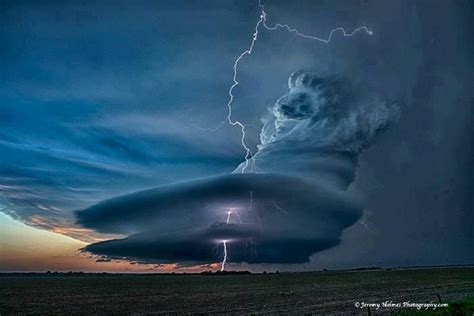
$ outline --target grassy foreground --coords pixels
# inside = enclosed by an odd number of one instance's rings
[[[132,314],[205,313],[246,314],[253,313],[276,314],[368,314],[367,307],[357,309],[354,303],[381,303],[386,301],[423,303],[438,302],[440,297],[443,303],[466,300],[474,295],[474,268],[429,268],[401,270],[294,273],[210,276],[192,275],[179,276],[141,275],[71,276],[0,276],[0,314],[56,314]],[[371,315],[397,313],[405,314],[418,311],[410,309],[378,308],[370,307]],[[448,314],[446,309],[437,311],[439,315]]]

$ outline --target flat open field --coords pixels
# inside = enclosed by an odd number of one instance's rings
[[[474,295],[474,268],[431,268],[403,270],[342,272],[283,273],[275,274],[210,276],[192,275],[179,276],[141,275],[73,276],[0,277],[0,315],[17,314],[106,314],[215,313],[238,314],[260,313],[279,314],[368,314],[367,309],[355,309],[354,302],[366,302],[371,303],[391,300],[395,302],[411,301],[421,303],[438,302],[438,294],[444,302],[461,300]],[[390,309],[378,310],[371,309],[371,314],[390,313]]]

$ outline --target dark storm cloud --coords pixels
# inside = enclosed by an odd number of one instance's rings
[[[77,213],[78,224],[106,233],[136,233],[128,238],[89,245],[85,249],[97,254],[156,260],[166,262],[208,262],[217,259],[215,248],[224,240],[229,241],[229,260],[236,262],[269,263],[292,263],[307,262],[312,253],[336,245],[343,229],[353,224],[362,214],[360,205],[344,192],[354,177],[359,152],[372,142],[377,133],[385,127],[396,112],[396,107],[387,107],[383,103],[356,95],[347,79],[324,76],[311,72],[300,71],[293,74],[289,80],[290,92],[278,100],[272,110],[272,118],[266,119],[261,136],[262,142],[246,168],[243,162],[233,174],[190,181],[124,196],[103,202]],[[249,242],[256,248],[255,253],[248,251]],[[227,215],[233,222],[226,223]]]
[[[234,208],[251,222],[257,222],[264,217],[266,221],[275,222],[275,226],[286,226],[295,224],[294,229],[301,225],[310,224],[309,218],[302,219],[308,214],[318,221],[322,221],[325,217],[328,225],[333,220],[338,221],[339,216],[343,227],[346,223],[345,216],[349,218],[346,222],[351,222],[354,216],[358,216],[359,209],[352,205],[353,201],[341,193],[322,186],[314,186],[317,182],[279,174],[232,174],[184,182],[124,196],[102,202],[77,213],[79,224],[104,233],[128,233],[151,229],[155,229],[159,232],[170,230],[183,229],[195,226],[207,227],[210,223],[226,221],[226,211],[230,208]],[[280,224],[278,220],[287,221],[291,219],[285,215],[290,211],[294,213],[293,223],[289,222]],[[328,213],[319,214],[315,211],[319,209],[328,209]],[[312,223],[308,229],[314,228],[316,224]]]
[[[194,230],[160,235],[153,231],[135,234],[123,239],[106,241],[89,245],[84,250],[113,257],[128,258],[137,258],[144,262],[149,261],[164,263],[173,263],[178,262],[188,264],[198,264],[204,262],[211,262],[222,259],[222,243],[216,242],[210,242],[209,234],[221,236],[221,232],[212,233],[212,226],[204,231]],[[283,263],[302,263],[307,262],[310,255],[315,252],[336,245],[340,240],[326,236],[303,236],[297,237],[293,236],[271,235],[267,233],[265,235],[241,233],[242,228],[238,227],[231,235],[236,238],[227,240],[227,246],[229,250],[228,259],[233,262],[260,263],[264,262]],[[235,224],[224,224],[228,226],[235,226]]]
[[[88,246],[86,250],[99,254],[122,256],[128,256],[135,251],[139,251],[140,256],[131,256],[137,259],[153,259],[165,261],[175,261],[184,260],[184,253],[188,256],[185,260],[196,261],[203,260],[202,257],[192,257],[193,252],[187,250],[199,246],[199,256],[206,252],[208,262],[220,258],[214,249],[223,240],[230,240],[229,246],[232,250],[230,257],[232,261],[261,262],[305,262],[312,252],[337,244],[341,230],[353,223],[360,215],[360,207],[354,200],[340,192],[334,191],[298,178],[274,174],[233,174],[188,182],[137,193],[103,202],[83,211],[78,212],[78,222],[84,226],[106,233],[119,233],[142,232],[123,240],[109,241]],[[250,252],[243,245],[249,246],[250,240],[257,250],[256,255],[250,256]],[[231,215],[231,223],[226,225],[227,212],[230,208],[236,215]],[[288,244],[295,246],[293,252],[281,251]],[[175,249],[175,252],[166,251],[162,253],[157,249]],[[147,256],[143,253],[146,249],[152,252]],[[181,253],[175,257],[169,253]],[[120,254],[121,245],[125,246]]]

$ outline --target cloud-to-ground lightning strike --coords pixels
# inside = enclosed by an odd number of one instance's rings
[[[224,271],[225,270],[225,266],[227,259],[227,241],[223,241],[223,259],[221,264],[221,268],[220,271]]]
[[[241,144],[245,151],[245,161],[240,173],[244,173],[249,164],[249,159],[251,155],[251,151],[245,141],[246,138],[245,125],[238,120],[233,120],[232,116],[233,112],[232,104],[234,100],[233,90],[239,85],[238,76],[238,68],[239,64],[246,55],[251,55],[258,38],[260,25],[263,26],[266,30],[273,31],[280,29],[283,29],[300,37],[321,42],[327,45],[331,40],[336,32],[341,32],[344,37],[351,37],[357,33],[363,31],[372,36],[373,32],[366,26],[361,26],[355,29],[351,32],[347,32],[343,27],[337,27],[331,30],[327,38],[324,38],[312,35],[308,35],[300,32],[295,28],[290,27],[288,24],[277,23],[271,27],[267,23],[267,15],[263,3],[259,0],[260,13],[260,17],[255,26],[250,46],[237,57],[233,65],[233,71],[232,84],[228,91],[229,99],[227,105],[228,112],[225,120],[221,122],[217,128],[210,130],[214,131],[220,128],[226,122],[233,126],[238,126],[241,130]],[[227,260],[227,240],[223,240],[223,259],[221,263],[221,271],[224,271]],[[229,223],[233,211],[229,210],[227,213],[226,223]],[[283,210],[276,205],[278,209]]]
[[[232,115],[233,113],[232,104],[234,100],[233,90],[239,85],[239,81],[237,79],[239,63],[245,55],[251,55],[259,34],[259,29],[262,24],[266,30],[273,31],[279,29],[286,29],[288,32],[293,33],[300,37],[318,41],[327,44],[331,41],[334,33],[341,31],[344,37],[350,37],[361,31],[365,31],[367,34],[372,35],[372,31],[366,26],[359,27],[348,33],[343,27],[338,27],[331,30],[327,38],[322,38],[317,36],[304,34],[286,24],[277,23],[273,26],[269,26],[267,23],[267,14],[264,9],[264,4],[259,0],[259,6],[261,11],[260,18],[256,23],[250,46],[237,57],[233,65],[233,82],[228,91],[229,99],[227,104],[228,112],[226,119],[214,130],[216,130],[222,126],[226,122],[233,126],[238,126],[241,130],[241,144],[245,151],[245,161],[241,171],[243,174],[249,165],[249,158],[251,155],[251,150],[246,144],[245,140],[246,136],[244,124],[238,120],[233,120]]]
[[[227,260],[227,240],[223,240],[225,241],[222,241],[223,245],[223,259],[221,263],[221,271],[224,271],[226,262]],[[226,212],[228,213],[227,214],[226,223],[227,225],[230,221],[230,217],[234,211],[230,210]]]

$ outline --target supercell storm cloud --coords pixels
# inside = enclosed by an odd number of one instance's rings
[[[100,1],[52,1],[7,1],[0,11],[0,70],[0,271],[39,269],[36,256],[20,257],[17,251],[26,251],[23,240],[45,255],[43,268],[73,270],[78,265],[76,249],[87,246],[87,270],[170,269],[176,265],[154,265],[161,262],[176,262],[200,270],[196,263],[219,262],[225,269],[224,254],[235,269],[248,268],[239,262],[256,263],[248,269],[285,271],[458,264],[474,262],[473,241],[473,97],[472,1],[365,1],[217,1],[120,1],[119,6]],[[67,255],[74,265],[48,255],[62,239],[75,245],[74,252]],[[52,243],[23,235],[24,228],[37,233],[55,237]],[[89,253],[97,254],[110,263],[95,264]],[[130,258],[132,262],[116,262],[113,257]],[[128,265],[148,261],[150,265]]]
[[[289,79],[289,92],[278,100],[262,120],[261,143],[244,171],[242,163],[233,173],[181,182],[107,200],[75,213],[78,224],[101,233],[125,234],[129,237],[91,244],[84,249],[94,254],[164,263],[177,262],[182,264],[205,263],[221,260],[220,243],[225,240],[229,252],[228,260],[232,262],[265,263],[300,263],[309,261],[311,254],[338,244],[343,230],[361,219],[363,204],[345,191],[353,181],[360,152],[371,144],[375,138],[398,114],[398,108],[380,101],[377,97],[369,96],[345,78],[321,75],[306,71],[297,71]]]

